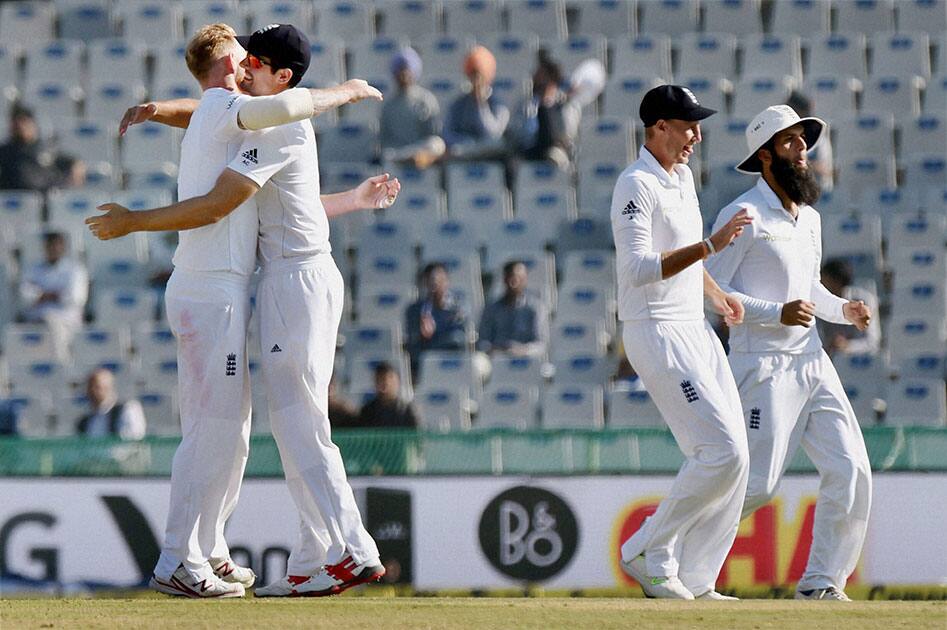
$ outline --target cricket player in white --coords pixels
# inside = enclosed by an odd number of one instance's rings
[[[234,197],[235,191],[213,189],[216,181],[252,129],[308,118],[335,101],[334,106],[366,97],[381,98],[377,91],[358,81],[333,91],[296,90],[276,97],[254,99],[236,92],[246,55],[229,26],[219,24],[202,27],[187,46],[187,63],[204,90],[199,104],[181,101],[130,109],[121,127],[148,119],[188,126],[182,143],[178,195],[183,200],[176,212],[149,211],[134,213],[110,203],[101,207],[110,213],[86,221],[99,238],[113,238],[137,230],[182,229],[166,294],[169,323],[178,341],[179,387],[182,439],[172,465],[171,498],[165,540],[151,586],[168,594],[195,597],[238,597],[256,580],[252,570],[233,564],[223,534],[224,524],[236,505],[248,451],[250,420],[250,393],[245,341],[249,316],[249,280],[256,267],[258,217],[256,200]],[[227,212],[203,212],[197,201],[216,191],[215,200],[233,204]],[[125,223],[118,230],[112,227],[108,218]]]
[[[330,254],[328,218],[363,208],[391,206],[400,189],[400,183],[383,175],[371,178],[352,191],[320,197],[315,136],[310,122],[305,120],[246,136],[246,141],[209,193],[161,209],[132,213],[111,203],[101,207],[110,214],[88,221],[110,238],[140,229],[167,229],[167,225],[186,218],[201,226],[216,216],[228,216],[241,203],[255,195],[259,211],[258,257],[264,273],[257,293],[263,351],[262,367],[267,390],[271,429],[278,444],[290,492],[302,516],[300,537],[290,556],[287,576],[266,588],[256,589],[257,596],[319,596],[336,594],[356,584],[377,580],[384,574],[375,544],[364,527],[337,448],[331,441],[327,411],[328,389],[343,298],[342,279]],[[255,94],[285,94],[304,74],[309,62],[309,43],[301,32],[289,25],[270,25],[239,41],[247,46],[242,89]],[[330,89],[312,92],[312,108],[336,106],[362,98],[365,93]],[[357,81],[377,96],[377,90]]]
[[[709,238],[702,240],[702,221],[688,160],[701,137],[699,121],[715,112],[702,106],[688,89],[666,85],[651,89],[642,100],[639,114],[646,128],[646,141],[639,158],[619,176],[612,199],[611,219],[617,254],[619,308],[625,352],[670,428],[686,459],[669,493],[652,516],[621,546],[621,567],[638,582],[648,597],[687,599],[732,599],[716,592],[714,583],[736,536],[747,478],[748,456],[739,397],[721,345],[704,316],[705,301],[733,327],[742,320],[742,307],[737,299],[724,293],[704,270],[701,261],[728,246],[749,221],[744,213],[737,215]]]
[[[855,567],[863,545],[871,501],[871,470],[860,427],[832,363],[823,349],[813,318],[867,329],[872,313],[863,302],[845,300],[830,293],[821,283],[821,217],[811,205],[819,196],[818,182],[807,163],[807,151],[816,145],[827,127],[819,118],[800,118],[789,106],[779,105],[768,108],[753,119],[746,131],[749,155],[737,168],[742,172],[761,175],[755,186],[721,210],[715,226],[723,225],[737,212],[748,211],[753,220],[751,226],[726,249],[709,261],[708,270],[721,287],[739,297],[745,308],[745,324],[731,331],[729,361],[743,401],[750,452],[750,473],[743,513],[744,518],[773,499],[784,471],[801,444],[818,470],[821,481],[813,528],[813,541],[806,570],[796,589],[797,599],[848,600],[843,587]]]

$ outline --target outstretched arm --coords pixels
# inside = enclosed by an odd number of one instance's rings
[[[249,98],[241,104],[238,114],[238,125],[246,130],[258,130],[310,118],[343,105],[357,102],[365,99],[382,100],[381,92],[362,79],[352,79],[337,86],[319,89],[295,88],[274,95]],[[176,99],[178,100],[151,102],[133,106],[127,110],[120,124],[119,132],[122,136],[129,126],[145,122],[149,120],[175,127],[186,128],[199,101],[192,99]]]
[[[333,218],[347,213],[364,209],[387,208],[393,205],[401,189],[401,184],[397,178],[390,178],[389,174],[385,173],[367,179],[354,189],[338,193],[321,195],[321,200],[328,218]]]
[[[87,218],[85,222],[93,234],[101,240],[115,239],[133,232],[149,231],[185,230],[201,227],[221,220],[258,191],[259,187],[252,179],[226,168],[219,177],[213,189],[205,195],[192,198],[161,208],[133,212],[118,204],[107,203],[97,207],[106,214]]]

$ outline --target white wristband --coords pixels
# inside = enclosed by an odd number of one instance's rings
[[[709,237],[702,240],[702,242],[706,245],[709,252],[708,256],[718,253],[712,242]]]
[[[294,88],[272,96],[255,97],[246,101],[241,107],[239,113],[239,121],[243,128],[250,130],[257,130],[281,125],[313,117],[314,112],[313,101],[308,89],[300,88]]]

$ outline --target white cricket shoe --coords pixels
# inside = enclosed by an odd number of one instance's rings
[[[150,586],[160,592],[171,595],[193,598],[235,598],[245,596],[245,590],[241,583],[228,583],[216,576],[198,579],[181,564],[168,579],[153,576],[150,581]]]
[[[216,576],[222,580],[229,583],[238,583],[243,585],[245,589],[252,587],[256,580],[256,576],[252,569],[238,565],[230,558],[224,559],[211,559],[210,564]]]
[[[683,584],[677,576],[663,577],[648,576],[644,553],[629,561],[621,560],[620,565],[623,571],[638,582],[647,598],[694,600],[694,596]]]
[[[284,577],[268,585],[254,589],[254,595],[257,597],[289,597],[300,596],[294,592],[296,587],[310,579],[310,576],[284,576]]]
[[[728,601],[739,601],[739,598],[731,596],[727,596],[720,593],[714,590],[710,590],[700,595],[695,597],[695,599],[700,600]]]
[[[796,590],[794,598],[798,600],[828,600],[850,602],[852,601],[844,592],[833,586],[825,588],[802,590]]]
[[[361,564],[357,564],[351,556],[346,556],[342,561],[333,565],[324,565],[317,574],[295,587],[292,596],[300,596],[315,597],[335,595],[357,585],[378,581],[386,572],[385,568],[376,560]]]

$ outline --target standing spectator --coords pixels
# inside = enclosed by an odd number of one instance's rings
[[[528,274],[526,266],[522,261],[511,261],[503,266],[503,279],[506,289],[503,295],[496,301],[484,308],[480,322],[477,348],[485,353],[500,352],[515,356],[533,356],[540,357],[545,354],[548,340],[548,322],[546,307],[527,292]]]
[[[85,170],[82,162],[56,152],[41,139],[38,126],[31,110],[21,105],[16,105],[11,112],[10,125],[10,136],[7,142],[0,146],[0,190],[20,189],[45,191],[50,188],[58,187],[81,186],[85,179]]]
[[[76,260],[66,257],[67,245],[66,235],[59,232],[51,232],[44,235],[45,261],[31,265],[24,270],[19,289],[20,301],[23,308],[20,316],[25,322],[46,323],[50,330],[57,357],[61,360],[68,358],[68,348],[73,336],[82,323],[82,312],[88,297],[88,275],[84,266]]]
[[[18,426],[19,410],[18,406],[14,400],[8,399],[0,398],[0,436],[14,436],[18,434]]]
[[[80,418],[77,424],[77,434],[86,437],[116,437],[126,440],[139,440],[145,436],[146,420],[140,403],[134,399],[120,401],[115,390],[114,375],[108,369],[100,368],[95,370],[88,376],[86,390],[91,412]]]
[[[393,366],[387,362],[381,362],[374,369],[375,396],[364,405],[359,414],[359,426],[363,428],[416,428],[419,424],[417,415],[411,403],[400,398],[400,376]]]
[[[867,329],[863,331],[855,326],[835,323],[819,319],[818,328],[824,349],[830,356],[837,352],[851,354],[868,353],[873,354],[879,351],[881,334],[879,318],[875,317],[870,319]],[[834,258],[826,261],[821,268],[821,282],[831,293],[851,302],[863,302],[873,314],[878,312],[878,297],[867,289],[853,285],[853,271],[850,263],[842,259]]]
[[[460,350],[466,348],[467,336],[467,316],[461,308],[450,290],[450,279],[443,263],[435,262],[427,265],[421,273],[425,287],[425,295],[407,308],[405,317],[406,327],[406,347],[410,356],[413,381],[417,382],[418,371],[421,353],[428,350]]]
[[[484,46],[476,46],[465,58],[463,70],[470,83],[470,90],[455,100],[448,109],[443,135],[452,157],[468,159],[486,159],[503,157],[506,151],[503,138],[510,116],[508,108],[499,101],[492,88],[497,68],[495,56]]]
[[[444,154],[446,146],[438,133],[440,109],[438,102],[433,93],[417,84],[422,72],[422,62],[416,51],[409,47],[403,47],[391,60],[391,72],[397,85],[397,94],[386,97],[382,107],[380,122],[380,142],[384,161],[405,161],[420,169],[427,168]]]
[[[509,132],[514,152],[525,160],[546,160],[554,162],[560,169],[568,169],[572,163],[575,142],[581,116],[581,105],[563,90],[563,77],[560,65],[551,58],[545,49],[539,49],[538,64],[532,78],[533,94],[519,106]]]

